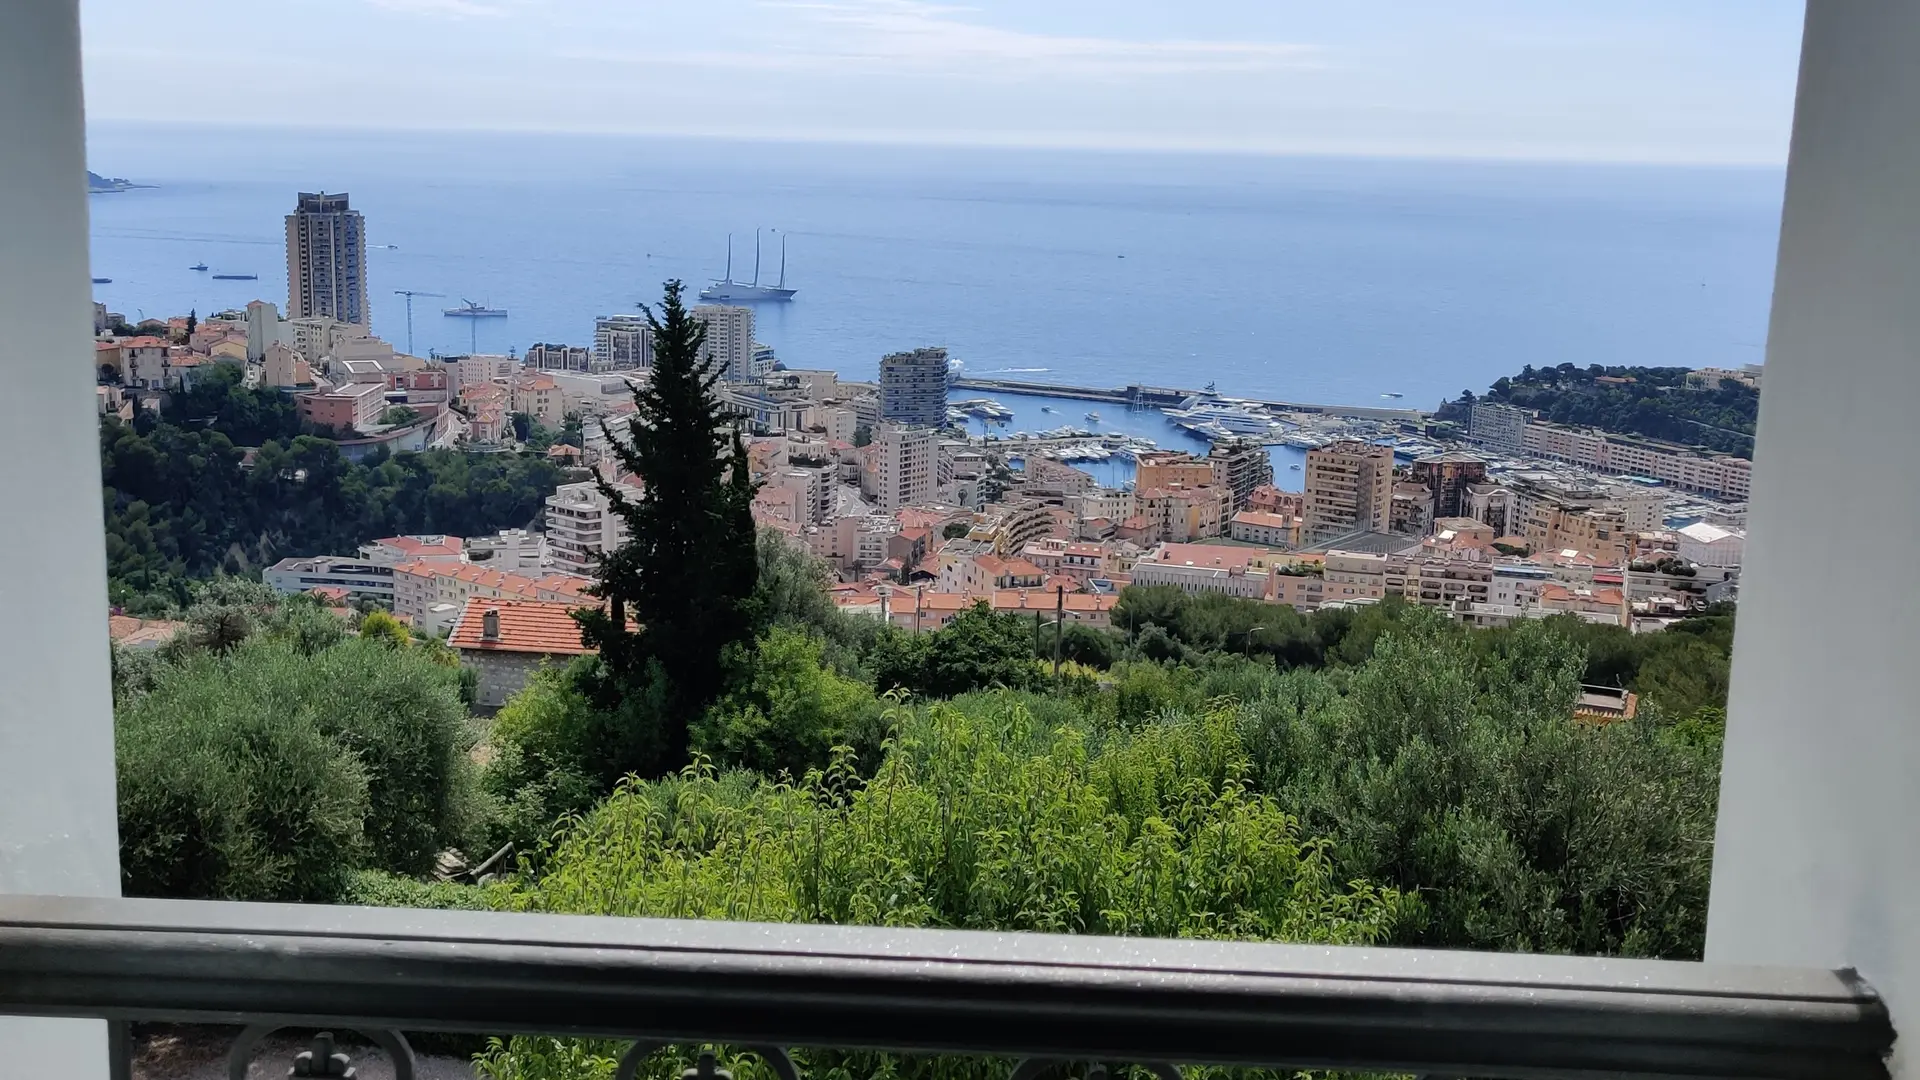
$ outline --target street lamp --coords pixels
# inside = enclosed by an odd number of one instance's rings
[[[1243,658],[1250,658],[1251,640],[1253,633],[1267,629],[1263,626],[1254,626],[1247,629],[1243,640]]]

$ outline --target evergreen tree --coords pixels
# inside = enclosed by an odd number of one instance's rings
[[[723,412],[713,391],[719,375],[712,357],[702,355],[706,329],[683,306],[681,282],[667,281],[659,314],[643,307],[654,336],[655,361],[650,382],[633,393],[637,411],[626,438],[608,437],[616,459],[644,482],[638,495],[599,478],[598,485],[626,526],[627,542],[603,558],[594,594],[607,600],[606,610],[581,613],[584,640],[599,649],[602,663],[595,697],[618,718],[608,767],[651,774],[680,767],[687,759],[688,725],[724,691],[725,657],[752,647],[752,603],[758,574],[755,531],[750,511],[754,490],[739,429]]]

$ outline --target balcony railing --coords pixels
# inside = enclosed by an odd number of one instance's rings
[[[406,1060],[405,1031],[571,1035],[635,1039],[629,1069],[660,1043],[836,1048],[1017,1057],[1028,1079],[1046,1062],[1136,1063],[1169,1077],[1181,1063],[1316,1068],[1477,1077],[1721,1077],[1844,1080],[1884,1077],[1894,1031],[1879,996],[1852,973],[1613,959],[1051,935],[150,900],[0,897],[0,1014],[248,1024],[240,1051],[276,1026],[358,1030]]]

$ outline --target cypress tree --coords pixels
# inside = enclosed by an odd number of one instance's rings
[[[613,771],[653,774],[678,768],[687,761],[687,726],[724,691],[726,656],[752,644],[751,603],[759,572],[751,504],[755,490],[737,423],[723,411],[713,389],[720,376],[714,358],[702,356],[706,329],[683,305],[681,281],[667,281],[659,311],[642,307],[653,334],[654,360],[650,383],[633,391],[637,410],[626,438],[608,436],[612,454],[642,481],[638,491],[597,478],[597,485],[626,526],[627,541],[602,558],[598,583],[590,592],[606,601],[606,609],[580,613],[584,642],[599,649],[601,662],[596,698],[616,719],[607,751]]]

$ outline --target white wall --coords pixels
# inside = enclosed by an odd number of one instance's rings
[[[1920,1033],[1920,672],[1920,606],[1898,589],[1870,596],[1853,589],[1834,553],[1834,522],[1844,522],[1846,535],[1880,537],[1911,554],[1920,533],[1913,469],[1920,460],[1920,302],[1920,4],[1862,0],[1812,0],[1807,20],[1761,414],[1734,668],[1707,945],[1709,960],[1857,967],[1888,999],[1904,1048]],[[1807,492],[1819,492],[1818,515],[1804,512]],[[1808,603],[1821,596],[1855,598],[1849,603]]]
[[[102,511],[90,357],[91,319],[77,0],[13,0],[0,4],[0,227],[0,367],[9,377],[0,399],[0,501],[0,507],[34,509],[64,527],[13,530],[17,562],[34,570],[0,578],[0,702],[0,892],[117,895],[119,886],[112,746]],[[0,1018],[0,1071],[10,1076],[106,1077],[106,1025],[97,1021]],[[127,175],[132,163],[101,163],[109,175]]]

